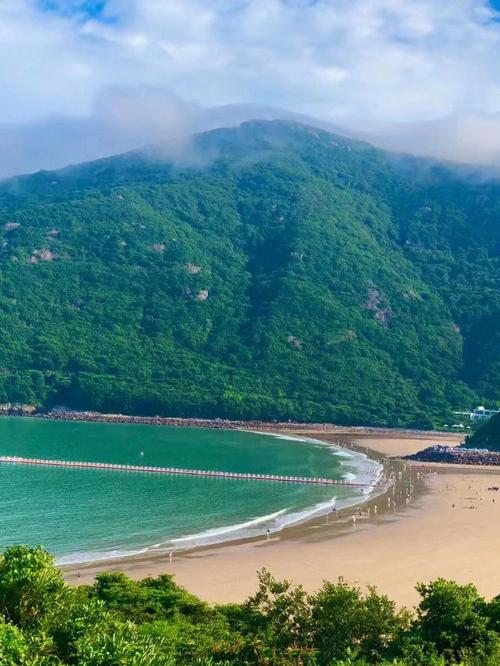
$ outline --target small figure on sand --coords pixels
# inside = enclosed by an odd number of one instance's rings
[[[266,539],[269,540],[270,536],[271,533],[269,527],[266,531]]]

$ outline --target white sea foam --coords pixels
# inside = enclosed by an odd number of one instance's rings
[[[292,441],[302,441],[301,438],[294,436],[287,435],[280,433],[270,432],[250,431],[251,432],[257,434],[267,436],[272,436],[278,439]],[[245,432],[249,432],[249,431],[245,431]]]
[[[272,534],[279,532],[287,527],[305,522],[315,517],[330,512],[336,504],[336,496],[300,511],[291,512],[286,508],[271,514],[254,519],[245,523],[237,524],[217,529],[208,530],[200,533],[174,539],[163,544],[157,544],[149,549],[149,552],[156,551],[162,552],[179,549],[187,549],[247,538],[262,536],[268,531]]]
[[[58,566],[82,564],[86,564],[97,561],[114,559],[118,559],[145,554],[150,549],[147,547],[146,547],[133,550],[131,549],[103,551],[88,551],[78,552],[60,556],[56,558],[56,563]]]
[[[327,448],[337,457],[347,458],[351,461],[340,463],[347,468],[344,475],[351,474],[350,480],[355,481],[360,484],[371,484],[374,486],[382,481],[383,473],[384,469],[382,464],[370,458],[364,453],[352,450],[348,451],[336,444],[310,437],[285,435],[278,433],[259,432],[255,434],[274,436],[279,439],[284,439],[304,442]],[[379,488],[371,487],[368,485],[365,487],[359,486],[359,490],[363,496],[363,501],[369,499],[368,495],[375,496],[381,494],[385,490],[383,487]],[[343,504],[345,506],[353,505],[360,501],[359,498],[353,497]]]
[[[265,523],[269,523],[281,516],[286,514],[288,510],[285,508],[270,514],[258,517],[242,523],[230,525],[223,527],[210,529],[200,533],[172,539],[170,543],[175,544],[182,544],[189,541],[196,540],[204,541],[211,538],[229,534],[233,532],[239,532]],[[163,544],[157,544],[157,546],[161,546]]]

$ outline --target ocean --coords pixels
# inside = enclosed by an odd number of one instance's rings
[[[1,464],[0,469],[0,549],[15,543],[41,544],[54,554],[60,564],[83,562],[155,551],[183,549],[272,532],[340,507],[360,502],[366,498],[366,489],[196,477],[164,476],[106,470],[35,467]],[[52,421],[16,417],[0,419],[0,455],[108,462],[113,463],[332,478],[373,482],[381,472],[381,466],[360,454],[337,449],[313,439],[237,431],[117,424]]]

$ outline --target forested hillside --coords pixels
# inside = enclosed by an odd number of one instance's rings
[[[252,122],[235,129],[223,129],[196,136],[181,165],[171,165],[156,148],[50,173],[46,172],[7,181],[0,186],[0,400],[133,413],[215,417],[323,420],[351,423],[427,426],[446,418],[450,410],[500,398],[500,182],[476,179],[439,164],[408,158],[395,158],[361,143],[290,122]]]
[[[492,450],[500,450],[500,415],[498,415],[493,417],[474,433],[474,435],[467,440],[466,443],[467,447],[486,448]]]

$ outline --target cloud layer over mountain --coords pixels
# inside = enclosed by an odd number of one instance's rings
[[[492,163],[500,159],[500,68],[500,17],[493,4],[482,0],[419,0],[276,0],[4,0],[0,5],[0,80],[2,103],[0,110],[0,175],[73,162],[133,146],[145,139],[157,140],[186,130],[200,107],[249,104],[288,110],[347,127],[385,146],[461,161]],[[26,150],[26,136],[33,144]]]

